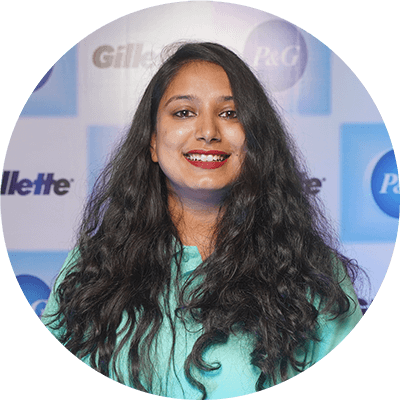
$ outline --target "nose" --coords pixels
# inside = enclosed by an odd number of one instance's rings
[[[205,141],[205,143],[209,143],[217,141],[219,142],[221,139],[218,123],[212,115],[205,115],[198,119],[198,126],[196,127],[196,131],[195,136],[198,141]]]

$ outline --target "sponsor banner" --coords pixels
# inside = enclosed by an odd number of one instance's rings
[[[381,121],[380,116],[368,94],[351,71],[325,46],[312,36],[288,22],[266,13],[229,4],[218,3],[218,14],[213,7],[183,3],[161,7],[159,14],[144,10],[136,14],[128,15],[106,26],[84,39],[79,45],[79,55],[76,47],[66,54],[40,81],[21,115],[44,118],[20,118],[2,177],[1,188],[5,236],[9,248],[30,250],[69,249],[79,222],[80,210],[97,177],[109,158],[112,147],[126,129],[145,86],[158,67],[163,47],[182,38],[217,41],[233,49],[243,56],[256,71],[259,78],[266,84],[293,126],[290,130],[305,154],[311,171],[311,179],[306,182],[306,188],[310,193],[320,196],[333,220],[345,215],[355,219],[354,210],[343,211],[354,199],[341,199],[343,189],[338,170],[343,170],[348,163],[339,158],[339,127],[342,121]],[[384,179],[371,192],[375,210],[387,217],[396,210],[396,172],[393,168],[393,156],[389,153],[380,162],[375,173]],[[60,115],[52,112],[58,100],[50,97],[50,87],[68,94],[64,89],[73,89],[75,113],[65,107]],[[350,229],[350,234],[341,237],[348,242],[387,242],[387,237],[372,229],[379,236],[368,239],[354,231],[354,221],[346,217],[344,230]],[[79,67],[70,86],[64,87],[72,76],[67,65]],[[239,28],[231,29],[232,18],[236,21],[239,12],[241,16]],[[187,22],[195,9],[199,23]],[[76,114],[77,100],[81,109],[78,118],[62,118]],[[376,222],[384,230],[391,224]],[[171,22],[175,20],[173,29],[165,29]],[[388,194],[389,202],[380,194]],[[390,141],[385,151],[391,151]],[[342,176],[350,176],[346,169]]]
[[[384,124],[343,124],[341,131],[341,237],[343,242],[395,242],[398,228],[400,199],[398,173],[394,154],[386,128]]]

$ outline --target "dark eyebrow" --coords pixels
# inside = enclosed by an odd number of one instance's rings
[[[181,100],[185,100],[194,101],[198,99],[196,96],[190,95],[175,95],[168,99],[164,107],[165,107],[169,104],[174,101]],[[217,99],[218,102],[234,101],[233,96],[222,96]]]
[[[218,102],[232,101],[234,100],[233,96],[222,96],[218,98]]]
[[[194,97],[196,96],[188,95],[175,95],[168,99],[164,106],[166,106],[173,101],[180,100],[186,100],[193,101],[198,98]]]

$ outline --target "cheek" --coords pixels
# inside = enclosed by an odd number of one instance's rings
[[[178,142],[179,144],[178,138],[173,134],[169,132],[164,131],[157,133],[157,139],[156,143],[157,152],[156,150],[157,155],[158,163],[160,167],[167,176],[174,174],[177,165],[176,161],[178,158],[180,152]]]
[[[232,135],[232,136],[230,141],[232,149],[232,155],[239,158],[239,159],[243,160],[247,151],[244,133],[238,133],[240,134]]]
[[[182,152],[184,147],[187,142],[187,137],[188,133],[183,129],[175,130],[169,130],[163,129],[165,130],[158,131],[156,139],[157,154],[162,157],[164,155],[166,156],[170,154],[171,155]]]
[[[236,151],[239,151],[245,146],[246,136],[242,127],[239,123],[235,123],[234,125],[224,131],[224,135],[226,139],[230,144],[231,148]]]
[[[232,157],[234,157],[234,163],[236,171],[237,174],[241,173],[240,172],[246,156],[247,150],[245,143],[241,142],[243,143],[238,143],[238,147],[235,148],[231,156]]]

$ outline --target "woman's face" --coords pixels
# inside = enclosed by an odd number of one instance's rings
[[[191,190],[204,191],[226,191],[238,176],[245,154],[245,135],[244,130],[237,117],[232,92],[228,78],[223,68],[214,64],[200,61],[190,63],[182,67],[169,85],[160,102],[158,110],[156,131],[152,138],[151,147],[152,161],[157,162],[167,177],[169,188],[178,193]]]

